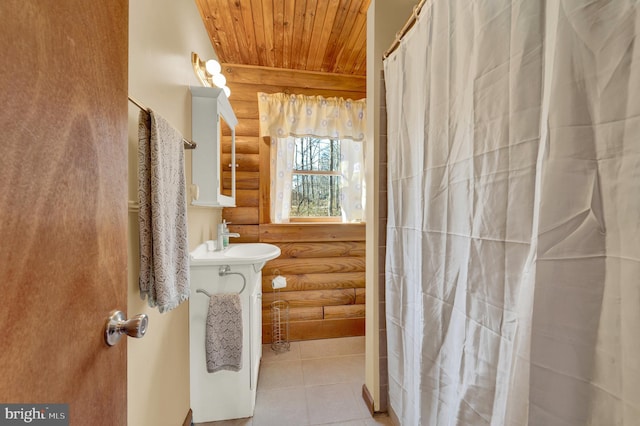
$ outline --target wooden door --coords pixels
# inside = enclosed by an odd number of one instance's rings
[[[126,311],[127,62],[128,0],[1,0],[0,5],[0,138],[0,379],[0,403],[68,403],[71,425],[126,425],[126,339],[110,349],[103,341],[104,323],[111,309]]]

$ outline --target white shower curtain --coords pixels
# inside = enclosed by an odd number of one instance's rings
[[[388,118],[388,206],[386,298],[390,405],[404,425],[541,425],[640,425],[640,36],[638,1],[570,0],[533,1],[427,0],[415,26],[384,64]]]

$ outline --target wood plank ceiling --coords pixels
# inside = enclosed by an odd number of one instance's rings
[[[210,38],[221,63],[265,66],[269,67],[365,76],[366,72],[366,12],[371,0],[195,0]]]

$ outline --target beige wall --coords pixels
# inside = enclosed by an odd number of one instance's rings
[[[367,16],[367,137],[369,145],[367,147],[366,166],[367,213],[366,258],[366,370],[365,383],[373,398],[375,410],[379,410],[381,405],[380,384],[380,367],[379,334],[380,322],[385,320],[379,316],[380,265],[384,260],[378,258],[380,239],[380,187],[378,177],[381,159],[380,146],[380,127],[381,95],[380,74],[383,68],[382,57],[393,41],[396,34],[411,15],[413,6],[419,3],[419,0],[371,0]]]
[[[215,56],[195,4],[192,0],[136,0],[129,2],[129,94],[144,105],[154,110],[165,118],[187,138],[191,138],[191,115],[189,85],[199,85],[192,70],[190,58],[192,50],[207,59]],[[146,312],[150,320],[147,335],[142,339],[128,339],[128,424],[138,426],[181,425],[189,409],[189,371],[188,304],[184,303],[175,310],[161,315],[140,299],[137,281],[139,262],[137,212],[134,205],[129,212],[129,267],[128,316]],[[212,237],[212,231],[220,220],[220,209],[190,208],[188,212],[189,242],[191,249],[204,240]],[[138,108],[129,103],[129,201],[137,201],[137,126]],[[187,183],[191,181],[191,151],[186,151]]]

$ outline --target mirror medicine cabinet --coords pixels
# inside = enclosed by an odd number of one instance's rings
[[[228,100],[222,89],[211,87],[203,87],[191,86],[192,108],[192,140],[197,143],[197,149],[192,152],[192,183],[199,188],[199,195],[190,203],[195,206],[210,207],[235,207],[236,184],[235,131],[238,121]],[[231,162],[223,162],[223,157],[228,158],[222,154],[223,136],[230,134],[231,139],[230,152]],[[222,185],[226,180],[231,185]]]

